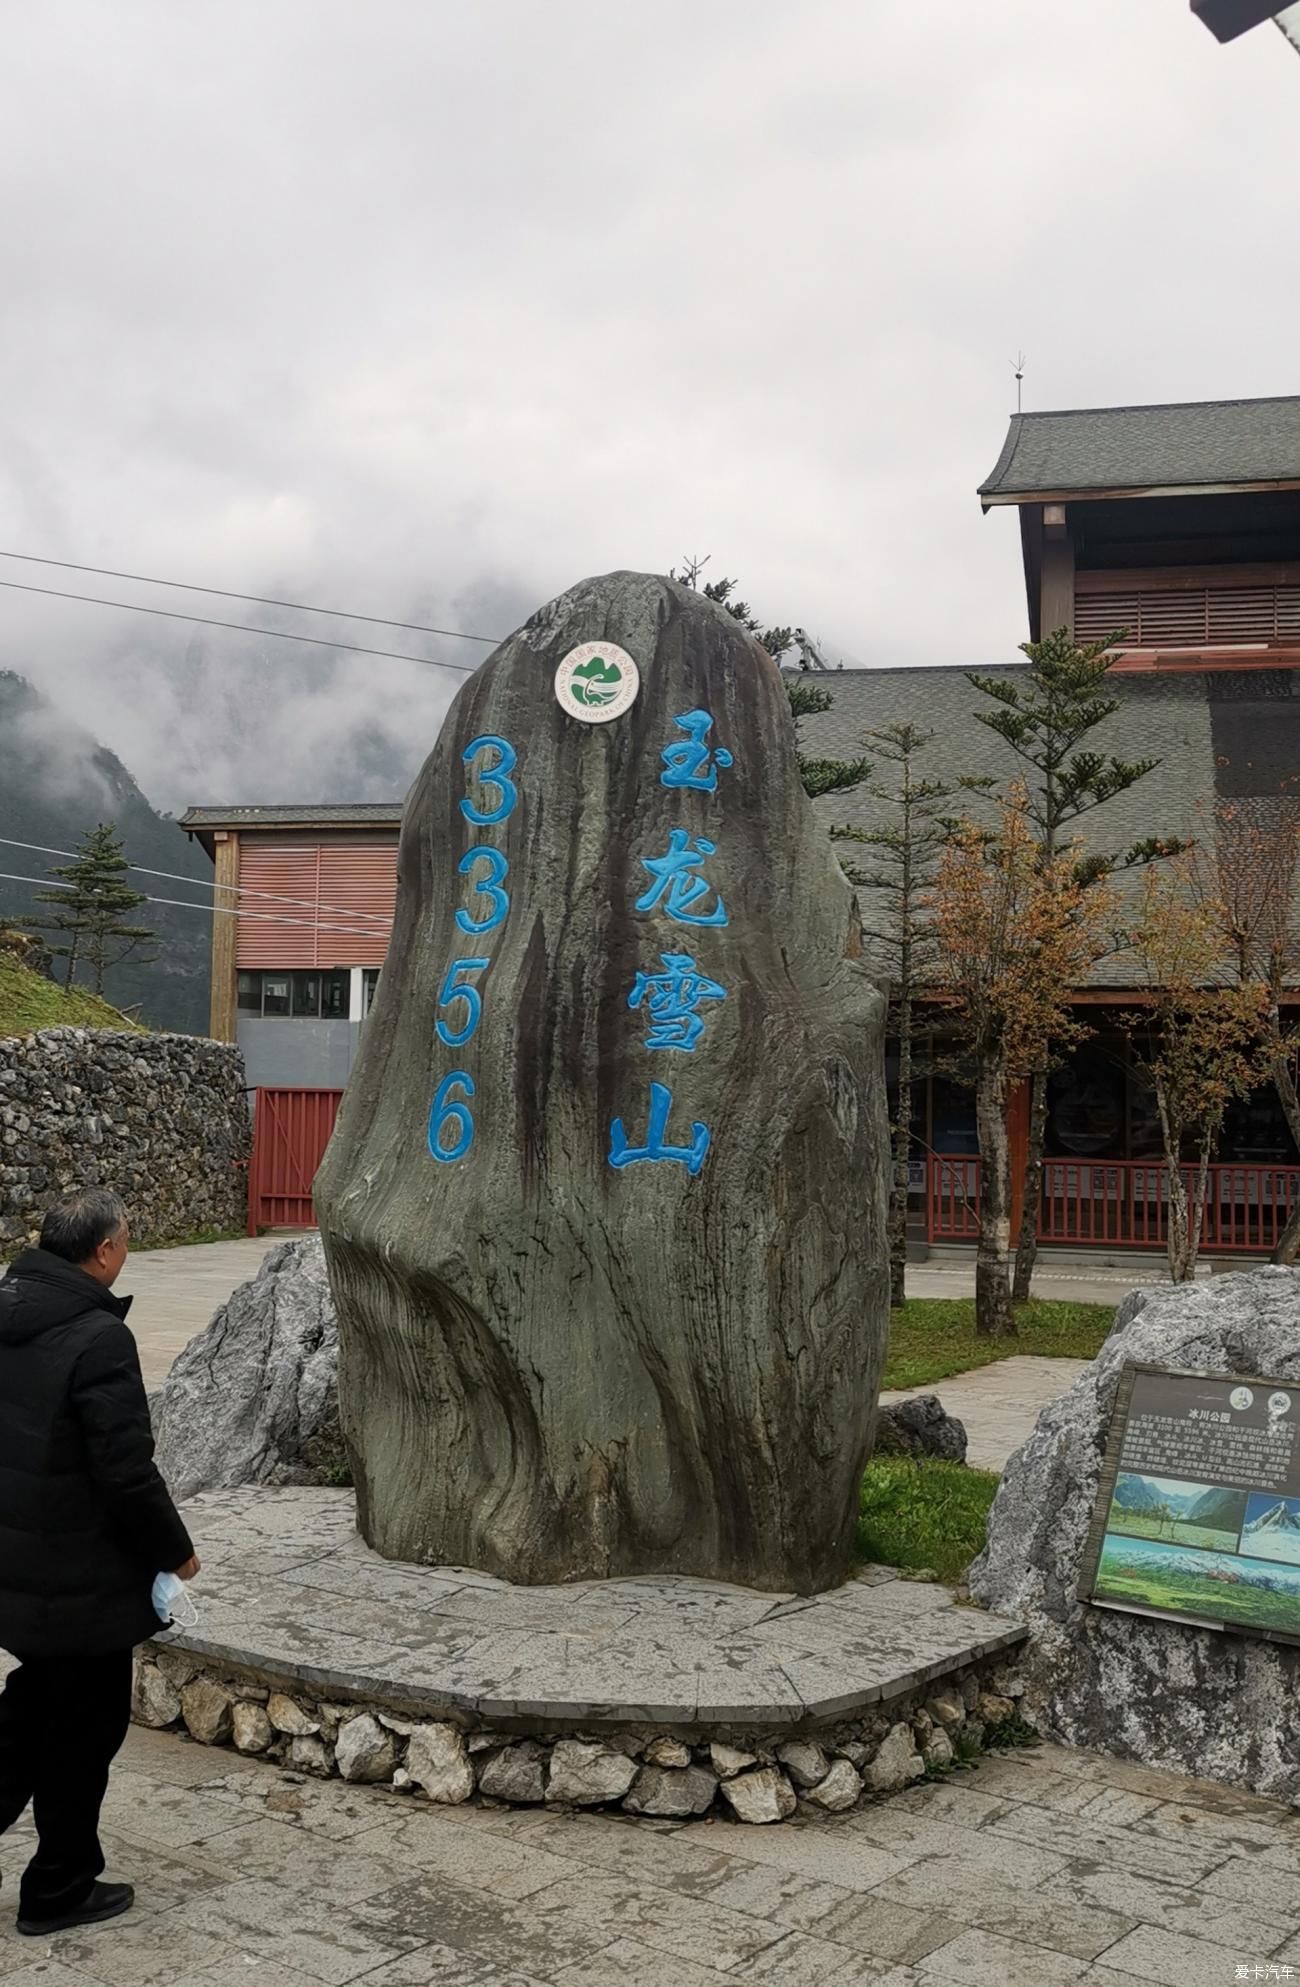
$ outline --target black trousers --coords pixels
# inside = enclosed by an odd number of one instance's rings
[[[20,1658],[20,1666],[9,1674],[0,1697],[0,1833],[12,1826],[32,1802],[39,1845],[20,1882],[19,1916],[53,1917],[80,1906],[105,1866],[97,1829],[111,1762],[124,1742],[129,1723],[132,1680],[132,1649],[109,1652]]]

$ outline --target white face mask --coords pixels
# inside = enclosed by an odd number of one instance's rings
[[[155,1613],[164,1624],[191,1627],[196,1625],[198,1620],[197,1612],[183,1582],[173,1572],[160,1572],[155,1578],[152,1589],[152,1602]]]

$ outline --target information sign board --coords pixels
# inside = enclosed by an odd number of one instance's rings
[[[1125,1367],[1117,1395],[1095,1511],[1081,1570],[1080,1597],[1097,1605],[1295,1643],[1300,1637],[1300,1382],[1242,1375],[1210,1375],[1132,1364]]]

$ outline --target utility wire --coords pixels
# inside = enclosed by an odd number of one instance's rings
[[[149,895],[143,901],[153,904],[198,910],[205,915],[224,915],[238,917],[248,920],[273,922],[279,925],[292,925],[314,930],[374,938],[379,935],[374,930],[323,923],[319,921],[285,918],[276,913],[247,912],[238,907],[226,908],[199,902]],[[0,880],[31,884],[43,889],[75,890],[77,885],[0,871]]]
[[[0,587],[175,620],[323,647],[337,651],[397,659],[461,673],[473,673],[477,665],[461,664],[304,635],[141,605],[1,579]],[[489,638],[472,637],[477,641]]]
[[[130,869],[141,874],[184,883],[188,886],[223,892],[227,895],[247,896],[299,908],[307,908],[336,915],[372,921],[385,930],[391,927],[392,919],[384,915],[310,900],[303,900],[255,890],[243,885],[218,884],[213,880],[187,876],[182,873],[168,872],[129,862]],[[75,861],[79,859],[76,852],[28,843],[0,835],[0,844],[30,852],[51,854]]]
[[[181,582],[96,566],[0,550],[0,557],[76,572],[81,572],[198,593],[362,622],[370,624],[494,645],[498,639],[459,631],[322,607],[192,583]]]

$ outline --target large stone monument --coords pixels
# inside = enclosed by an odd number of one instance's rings
[[[865,971],[855,900],[799,782],[793,726],[778,669],[733,618],[695,592],[661,577],[621,572],[579,585],[540,611],[464,684],[406,807],[392,945],[316,1194],[339,1317],[341,1406],[364,1537],[388,1558],[474,1567],[525,1583],[672,1572],[810,1593],[842,1580],[847,1570],[887,1331],[883,1000]]]

